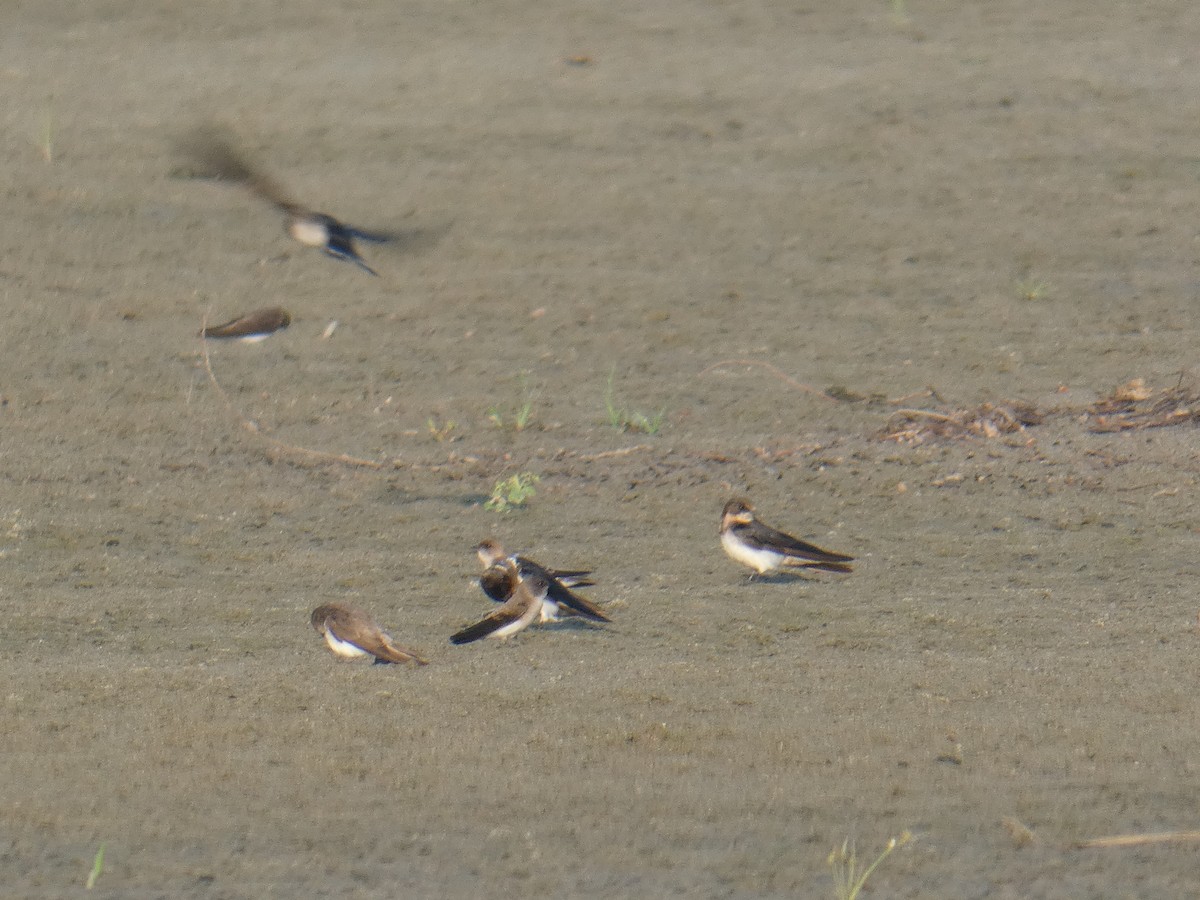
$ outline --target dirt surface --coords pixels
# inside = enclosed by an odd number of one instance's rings
[[[10,4],[0,16],[5,151],[0,396],[1,867],[6,897],[76,896],[104,844],[97,898],[494,897],[832,897],[828,852],[852,837],[866,860],[907,829],[914,836],[872,875],[869,897],[1177,899],[1200,891],[1197,843],[1075,850],[1088,837],[1196,829],[1200,431],[1193,425],[1093,434],[1087,408],[1135,377],[1157,392],[1195,382],[1200,333],[1200,7],[1193,3],[1002,2],[821,3],[128,2]],[[451,647],[448,635],[487,612],[470,547],[490,534],[552,566],[592,566],[613,625],[536,627],[509,641]],[[361,249],[379,279],[288,240],[274,211],[243,190],[194,177],[179,139],[214,122],[304,203],[403,239]],[[734,493],[752,498],[765,521],[860,560],[852,576],[754,582],[717,545],[719,508]],[[313,607],[339,598],[359,604],[432,662],[419,670],[336,661],[307,623]],[[902,408],[944,414],[1021,400],[1043,411],[1043,423],[988,437],[880,440]],[[201,325],[274,304],[290,311],[293,325],[260,345],[209,343],[212,382],[196,334]],[[525,510],[502,515],[481,506],[496,481],[524,471],[542,478]],[[605,393],[618,413],[665,416],[656,435],[611,428]],[[532,421],[511,427],[528,398]]]

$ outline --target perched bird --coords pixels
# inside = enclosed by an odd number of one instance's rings
[[[498,541],[488,538],[476,546],[476,552],[485,569],[479,580],[482,590],[494,601],[503,603],[509,599],[515,586],[511,568],[505,564],[507,560],[514,560],[517,565],[537,574],[548,583],[547,595],[539,615],[540,622],[554,621],[560,616],[578,616],[600,622],[611,622],[610,618],[591,602],[572,592],[569,588],[595,585],[589,578],[590,570],[560,570],[548,569],[533,561],[517,555],[509,555]]]
[[[779,531],[757,520],[753,506],[745,499],[732,499],[724,506],[720,531],[721,543],[726,554],[734,560],[755,570],[755,574],[765,574],[782,567],[811,568],[829,572],[848,573],[852,571],[853,557],[824,550]]]
[[[276,182],[250,165],[222,135],[210,132],[194,135],[185,148],[203,168],[203,174],[241,185],[282,212],[285,217],[285,229],[290,236],[303,245],[320,249],[329,256],[352,263],[373,276],[378,275],[358,254],[354,241],[385,243],[394,239],[392,235],[367,230],[347,225],[329,215],[317,212],[292,201]]]
[[[373,656],[375,664],[413,662],[419,665],[426,665],[427,661],[411,650],[397,646],[389,635],[383,632],[366,611],[347,603],[336,602],[318,606],[312,613],[310,621],[314,629],[323,636],[331,651],[340,657],[353,658]]]
[[[291,322],[291,315],[281,307],[270,307],[257,310],[220,325],[206,327],[199,333],[203,338],[237,339],[244,342],[259,342],[264,340],[276,331],[287,328]]]
[[[514,585],[510,595],[503,605],[480,621],[452,635],[450,641],[455,644],[464,644],[488,637],[505,639],[525,629],[538,617],[547,595],[549,584],[544,577],[528,567],[520,565],[510,557],[503,565],[511,570],[510,576]]]

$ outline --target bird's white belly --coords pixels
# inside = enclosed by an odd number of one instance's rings
[[[505,639],[521,631],[529,624],[529,620],[525,617],[521,617],[510,622],[492,632],[490,636],[499,639]]]
[[[746,546],[737,540],[731,532],[726,532],[721,535],[722,547],[731,558],[740,563],[754,569],[760,574],[764,574],[779,567],[784,555],[768,549],[754,549]]]
[[[347,658],[356,658],[370,656],[368,652],[353,644],[339,639],[331,630],[327,628],[324,634],[327,645],[335,654]]]
[[[301,244],[313,247],[324,247],[329,239],[329,229],[322,224],[306,219],[296,219],[290,225],[289,230],[292,237]]]

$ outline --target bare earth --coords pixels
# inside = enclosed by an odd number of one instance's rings
[[[1088,837],[1196,830],[1200,431],[1194,425],[1094,435],[1082,412],[1133,377],[1160,391],[1200,375],[1200,6],[1192,2],[909,2],[904,19],[886,2],[228,2],[9,3],[1,15],[4,175],[0,547],[0,869],[5,897],[77,896],[102,843],[106,859],[92,896],[107,898],[483,897],[832,897],[828,852],[851,837],[865,860],[906,829],[914,836],[872,875],[868,896],[912,898],[1181,898],[1200,892],[1200,843],[1077,850]],[[487,612],[470,547],[490,534],[552,566],[593,566],[613,625],[536,627],[509,641],[451,647],[448,635]],[[178,141],[206,122],[220,125],[299,199],[356,224],[401,232],[398,244],[361,249],[380,279],[288,241],[273,210],[237,188],[193,177]],[[767,522],[860,560],[854,575],[753,583],[717,547],[719,508],[734,493],[751,497]],[[432,662],[421,670],[336,661],[307,623],[311,608],[339,598],[359,604]],[[1049,413],[1043,424],[999,437],[900,443],[878,439],[897,409],[945,410],[1018,400]],[[260,345],[210,343],[212,384],[196,334],[200,326],[271,304],[288,308],[293,326]],[[496,481],[523,471],[542,477],[528,508],[504,516],[481,507]],[[614,405],[665,420],[653,436],[609,427],[604,400],[610,377]],[[519,433],[510,422],[529,395],[533,422]]]

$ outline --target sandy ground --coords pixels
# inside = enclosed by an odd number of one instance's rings
[[[826,855],[848,837],[870,858],[895,834],[914,834],[872,877],[870,897],[1176,899],[1200,891],[1197,844],[1072,850],[1091,836],[1196,829],[1200,434],[1193,427],[1092,435],[1079,412],[1132,377],[1160,389],[1195,376],[1200,323],[1200,7],[1188,2],[909,2],[905,21],[886,2],[799,3],[336,2],[9,4],[0,16],[5,166],[0,350],[1,867],[6,897],[74,897],[105,844],[95,897],[826,897],[834,890]],[[489,534],[554,566],[591,565],[614,625],[534,628],[510,642],[451,647],[448,634],[487,611],[470,547]],[[363,248],[379,279],[288,241],[274,211],[242,191],[191,177],[178,138],[216,121],[300,199],[355,223],[400,231],[397,245]],[[861,561],[852,577],[754,583],[717,549],[719,507],[735,492],[752,497],[765,519]],[[905,444],[877,439],[896,408],[939,409],[1018,399],[1052,412],[1044,425],[995,439]],[[420,670],[337,662],[307,625],[309,610],[337,598],[361,604],[432,662]],[[292,312],[293,327],[260,345],[211,344],[212,386],[195,336],[200,324],[276,303]],[[496,481],[522,471],[543,479],[526,510],[502,516],[480,506]],[[665,419],[654,436],[610,428],[604,402],[610,377],[615,406]],[[280,445],[370,460],[377,468],[327,460]],[[838,403],[796,384],[872,398]],[[528,397],[531,427],[508,427]],[[1021,847],[1005,817],[1034,832]]]

